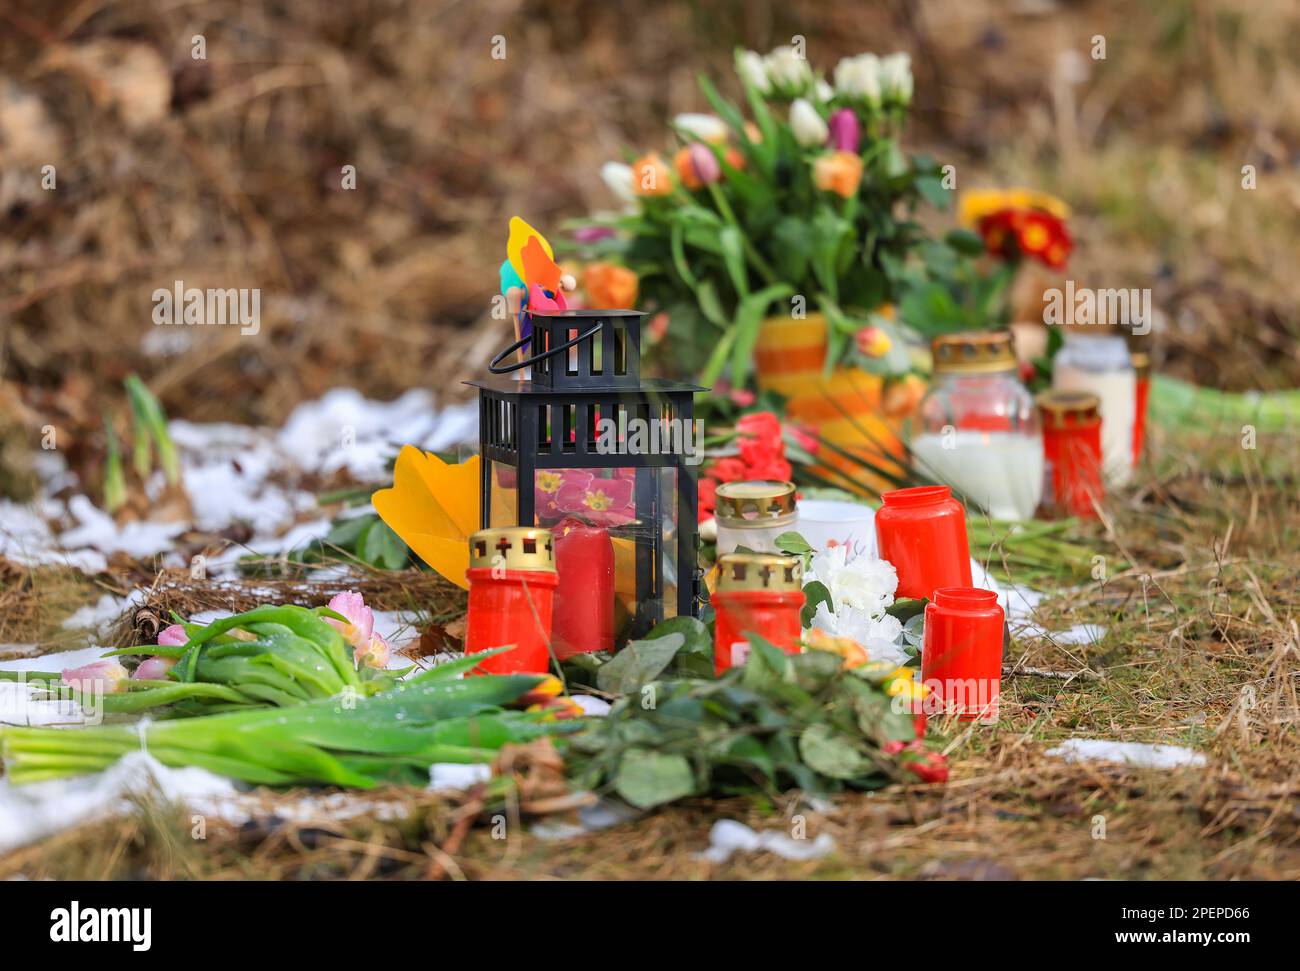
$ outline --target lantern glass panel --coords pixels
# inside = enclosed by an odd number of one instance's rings
[[[518,471],[511,465],[497,461],[490,461],[490,520],[487,525],[491,528],[508,527],[518,525],[516,521]]]
[[[677,498],[675,469],[622,467],[610,469],[538,468],[534,477],[535,524],[554,529],[558,538],[576,526],[581,537],[557,539],[557,557],[562,589],[571,590],[580,585],[584,598],[612,597],[615,639],[620,642],[646,633],[653,622],[676,615]],[[596,560],[612,553],[613,585]],[[580,551],[581,565],[566,564],[565,548]]]

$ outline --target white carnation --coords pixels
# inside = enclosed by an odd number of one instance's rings
[[[850,558],[848,545],[838,545],[814,556],[812,562],[812,574],[825,585],[830,594],[836,613],[847,607],[865,611],[872,616],[880,616],[893,602],[898,583],[896,569],[887,561],[863,555]]]
[[[902,667],[908,660],[909,656],[902,642],[902,623],[896,618],[887,614],[872,616],[868,611],[851,608],[841,608],[832,613],[823,602],[818,607],[811,626],[832,635],[849,637],[863,647],[871,662],[886,662]]]

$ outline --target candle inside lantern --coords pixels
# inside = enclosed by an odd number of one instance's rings
[[[563,660],[576,654],[614,650],[614,634],[615,562],[613,545],[607,528],[585,524],[575,518],[566,518],[553,528],[556,565],[558,580],[552,629],[556,657]]]
[[[470,536],[470,568],[465,572],[470,585],[465,648],[467,655],[506,646],[512,649],[485,659],[474,669],[474,673],[545,673],[549,670],[553,599],[558,580],[555,569],[551,531],[532,527],[485,529]]]
[[[715,636],[715,673],[720,675],[729,668],[743,664],[751,649],[747,634],[758,634],[787,654],[799,653],[802,630],[800,616],[805,599],[802,589],[802,561],[795,556],[749,553],[730,553],[718,558],[718,586],[711,599],[716,613]]]

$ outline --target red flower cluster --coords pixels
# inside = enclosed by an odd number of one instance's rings
[[[1064,221],[1055,215],[1039,209],[1008,208],[997,211],[980,219],[977,226],[989,253],[1010,259],[1020,255],[1036,259],[1054,269],[1063,268],[1073,247],[1073,242]]]
[[[781,424],[773,412],[757,412],[741,416],[736,425],[738,455],[721,458],[706,467],[698,488],[699,519],[702,523],[713,516],[716,503],[716,487],[723,482],[762,480],[789,481],[792,476],[792,467],[786,459]]]
[[[948,768],[946,756],[940,753],[928,751],[919,739],[906,743],[899,741],[891,741],[882,746],[883,753],[887,755],[903,754],[903,766],[923,782],[930,783],[945,783],[948,779]]]

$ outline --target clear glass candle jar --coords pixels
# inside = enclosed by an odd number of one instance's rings
[[[1009,331],[946,334],[933,340],[934,379],[918,410],[918,426],[910,444],[920,471],[932,480],[951,486],[954,491],[995,519],[1018,520],[1031,519],[1040,502],[1043,480],[1042,441],[1039,420],[1033,397],[1019,379]]]
[[[756,480],[720,484],[716,491],[717,552],[719,556],[735,552],[738,547],[751,552],[777,554],[781,552],[775,545],[775,539],[783,533],[797,529],[796,487],[789,481]]]
[[[1096,395],[1100,401],[1102,462],[1106,485],[1121,486],[1130,479],[1133,465],[1134,430],[1137,408],[1137,375],[1124,337],[1108,328],[1093,327],[1067,330],[1064,344],[1053,361],[1053,390],[1086,392]]]

